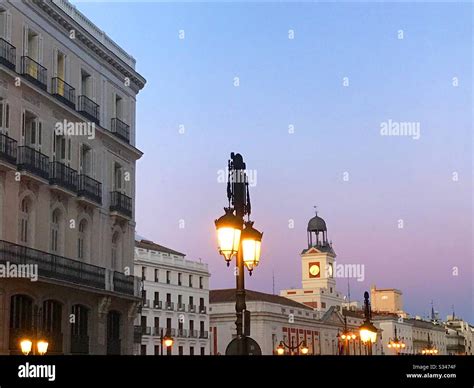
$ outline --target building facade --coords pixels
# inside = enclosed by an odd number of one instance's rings
[[[323,313],[305,305],[284,297],[250,290],[246,290],[246,302],[247,310],[251,312],[250,335],[259,345],[263,355],[273,355],[281,341],[288,345],[293,346],[304,342],[309,350],[308,355],[336,355],[344,353],[343,344],[338,336],[344,329],[344,319],[337,307],[332,307]],[[227,347],[231,340],[236,337],[235,314],[235,289],[210,290],[210,330],[211,354],[218,354],[225,355]],[[366,355],[366,348],[356,340],[349,345],[348,354]],[[355,318],[346,321],[348,329],[356,331],[362,322]],[[380,348],[379,344],[374,344],[373,349],[374,354],[379,354]],[[298,349],[292,351],[285,347],[285,354],[298,354]]]
[[[140,277],[143,282],[141,315],[136,319],[137,343],[135,354],[148,355],[209,355],[210,351],[209,342],[209,281],[210,275],[207,264],[197,261],[186,260],[184,254],[146,240],[136,241],[135,258],[135,275]],[[163,346],[163,338],[166,336],[173,338],[173,345],[169,347]]]
[[[344,298],[343,294],[336,290],[336,281],[334,275],[334,267],[336,255],[331,244],[328,240],[326,222],[316,214],[316,216],[309,220],[307,230],[308,237],[307,246],[301,253],[302,277],[302,289],[281,290],[280,295],[306,305],[320,312],[325,312],[331,307],[336,307],[341,308]]]
[[[135,147],[135,106],[137,93],[144,87],[145,79],[135,71],[135,60],[66,0],[34,1],[4,1],[0,5],[0,263],[9,268],[27,263],[37,270],[38,281],[8,275],[0,280],[0,354],[17,354],[19,337],[43,335],[50,343],[48,354],[131,354],[133,350],[133,326],[139,302],[139,284],[133,276],[135,183],[135,166],[142,153]]]
[[[403,305],[402,292],[399,290],[391,288],[392,289],[377,289],[375,285],[372,286],[370,291],[371,297],[371,304],[372,310],[376,312],[397,313],[403,313]]]

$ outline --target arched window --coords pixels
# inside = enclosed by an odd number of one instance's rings
[[[29,242],[30,215],[31,213],[31,203],[28,198],[24,198],[21,202],[20,212],[19,239],[20,243],[28,244]]]
[[[21,338],[32,335],[34,326],[33,321],[33,300],[28,296],[18,294],[20,295],[13,295],[10,300],[10,319],[9,342],[9,348],[14,354],[20,352],[20,345],[19,345]]]
[[[78,258],[79,260],[83,260],[87,258],[88,256],[87,252],[88,248],[87,239],[87,230],[88,224],[87,226],[87,221],[83,219],[83,220],[80,221],[78,231],[78,237],[77,252]]]
[[[111,265],[113,270],[117,270],[121,262],[121,256],[120,235],[118,231],[113,234],[112,240],[111,259]]]
[[[51,251],[58,254],[59,253],[60,245],[60,220],[61,214],[59,209],[57,209],[52,213],[51,230]]]
[[[42,313],[42,330],[45,335],[49,340],[48,353],[62,353],[63,351],[62,319],[62,306],[60,302],[53,300],[47,300],[43,302]]]
[[[77,305],[72,306],[72,313],[74,316],[74,322],[71,323],[71,353],[88,354],[89,352],[89,338],[88,334],[89,316],[89,312],[88,308],[82,305],[77,304]]]

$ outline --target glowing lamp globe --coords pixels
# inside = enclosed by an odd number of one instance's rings
[[[240,242],[242,225],[238,218],[233,213],[233,209],[229,208],[225,208],[225,214],[215,221],[216,228],[217,232],[218,246],[219,253],[224,256],[225,260],[229,263],[234,255],[236,255],[238,251]]]

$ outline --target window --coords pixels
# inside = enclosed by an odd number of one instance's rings
[[[32,113],[25,111],[22,116],[22,136],[24,145],[37,150],[41,150],[42,140],[42,124],[38,117]]]
[[[141,274],[142,280],[146,280],[146,267],[142,267],[141,270]]]
[[[159,282],[159,271],[160,270],[156,269],[155,268],[154,273],[155,282]]]
[[[190,331],[193,331],[194,329],[194,320],[189,320],[189,327]]]
[[[66,76],[65,74],[66,70],[65,66],[66,62],[66,58],[65,54],[59,51],[57,51],[56,56],[55,66],[56,74],[61,80],[65,81]],[[62,83],[58,83],[58,91],[57,89],[58,94],[62,95],[63,97],[64,93],[64,84]]]
[[[59,246],[60,224],[60,211],[61,210],[57,209],[53,212],[52,216],[51,229],[51,252],[58,254],[59,252]]]
[[[205,323],[204,321],[200,321],[200,333],[203,334],[204,334],[205,330]]]
[[[194,301],[193,296],[190,296],[189,299],[189,303],[191,309],[194,305]]]
[[[24,198],[21,203],[20,216],[20,234],[19,239],[21,243],[28,244],[29,240],[29,234],[30,212],[30,206],[31,206],[30,202],[28,198]]]
[[[167,303],[171,303],[171,295],[172,294],[168,293],[166,295],[166,301]]]
[[[115,106],[114,104],[115,112],[115,118],[121,119],[123,118],[122,105],[123,100],[122,99],[120,96],[116,95],[115,98]]]
[[[154,317],[154,321],[155,333],[158,333],[159,323],[159,317]]]
[[[201,347],[200,350],[200,355],[203,356],[205,355],[205,347]]]
[[[86,257],[86,249],[88,248],[86,243],[87,239],[86,237],[87,227],[87,221],[83,219],[83,220],[80,221],[78,229],[78,238],[77,251],[77,255],[79,260],[84,260]]]
[[[333,291],[333,288],[331,286],[330,288],[330,293],[334,292]]]
[[[85,71],[86,70],[81,69],[81,95],[83,95],[89,98],[92,98],[92,82],[91,75]]]
[[[29,57],[39,63],[39,52],[40,48],[39,41],[39,35],[31,29],[27,29],[26,34],[26,44],[24,48],[25,52],[25,55]],[[36,78],[37,67],[32,66],[28,69],[28,73]],[[35,74],[31,74],[32,70]]]
[[[182,284],[182,273],[178,273],[178,285],[181,286]]]
[[[189,287],[193,287],[193,276],[191,275],[189,275]]]
[[[10,110],[8,102],[6,102],[6,100],[2,98],[0,98],[0,132],[6,134],[8,134],[9,126]]]
[[[194,347],[192,346],[190,346],[189,351],[189,355],[193,356],[194,354]]]
[[[167,348],[167,355],[172,355],[172,346],[168,347]]]
[[[182,295],[178,295],[178,307],[179,309],[182,305]]]
[[[325,309],[326,307],[326,303],[325,302],[321,302],[321,308]]]
[[[170,284],[170,271],[166,271],[166,283],[169,284]]]
[[[147,297],[146,291],[147,290],[142,289],[141,293],[142,295],[142,300],[145,305]]]
[[[199,304],[200,308],[206,307],[204,305],[204,298],[201,297],[199,301]]]
[[[114,191],[122,191],[123,187],[122,182],[122,170],[123,170],[121,165],[117,163],[114,163],[114,181],[113,179],[114,185],[113,184]]]
[[[178,349],[178,353],[179,355],[183,355],[183,346],[179,346]]]
[[[147,354],[146,345],[141,345],[141,353],[139,353],[143,356],[145,356]]]
[[[159,346],[157,345],[155,345],[154,348],[154,355],[158,355],[160,354],[159,350]]]
[[[159,292],[154,292],[154,300],[155,306],[159,301]]]
[[[0,38],[6,39],[8,35],[7,28],[7,13],[4,9],[0,9]]]
[[[202,289],[203,289],[203,277],[199,277],[199,288]]]
[[[145,316],[141,316],[141,324],[142,332],[147,326],[147,317]]]
[[[33,300],[29,297],[25,295],[14,295],[11,297],[10,308],[10,329],[20,329],[24,332],[30,332],[33,328]]]
[[[79,170],[80,174],[87,175],[89,176],[92,175],[92,152],[91,148],[87,145],[86,144],[82,144],[80,150],[80,155]]]

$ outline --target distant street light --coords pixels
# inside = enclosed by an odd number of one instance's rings
[[[367,346],[369,356],[372,355],[372,344],[376,342],[377,338],[377,329],[371,321],[371,310],[369,300],[369,295],[367,291],[364,294],[364,306],[365,306],[364,310],[365,320],[363,324],[359,327],[360,337],[361,341]]]

